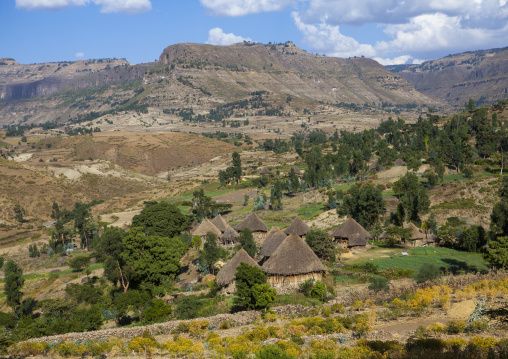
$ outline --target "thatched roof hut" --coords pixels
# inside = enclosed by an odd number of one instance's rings
[[[259,175],[269,175],[271,172],[265,167],[264,167],[260,170]]]
[[[260,250],[259,255],[265,257],[270,257],[284,240],[287,237],[285,233],[280,230],[277,226],[274,226],[267,235],[267,236]]]
[[[301,170],[298,168],[297,167],[293,167],[293,170],[296,175],[301,176],[302,174]]]
[[[301,237],[306,235],[309,230],[311,229],[298,215],[290,225],[284,232],[286,235],[290,235],[291,233],[295,233],[299,236]]]
[[[371,238],[371,234],[367,231],[350,216],[346,221],[341,224],[332,234],[332,237],[343,242],[347,247],[364,246],[368,245],[367,240]]]
[[[249,256],[247,252],[242,248],[235,255],[231,260],[227,262],[225,266],[219,271],[216,277],[216,283],[220,286],[228,286],[234,282],[237,268],[242,262],[253,266],[260,267],[253,258]]]
[[[246,219],[239,224],[235,227],[233,228],[238,232],[242,230],[246,227],[250,229],[253,232],[268,232],[269,230],[268,226],[257,216],[255,212],[250,212]]]
[[[325,269],[319,258],[303,239],[294,233],[287,236],[261,268],[269,277],[268,281],[274,288],[285,289],[296,289],[298,285],[306,280],[311,279],[320,280]]]
[[[425,238],[425,234],[417,227],[411,222],[404,226],[404,228],[407,228],[411,230],[411,234],[409,239],[413,241],[414,240],[424,240]]]
[[[209,219],[205,218],[201,223],[194,231],[192,234],[194,236],[199,236],[204,237],[209,232],[211,232],[215,234],[219,237],[222,233]]]
[[[222,235],[220,239],[222,244],[226,245],[230,245],[235,244],[238,240],[239,236],[240,236],[238,232],[235,231],[232,227],[228,225],[228,227]]]
[[[211,220],[211,223],[215,225],[223,234],[229,226],[229,225],[220,214]]]
[[[405,165],[405,162],[400,158],[399,158],[393,163],[397,166],[401,166]]]

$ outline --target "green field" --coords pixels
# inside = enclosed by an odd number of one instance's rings
[[[433,264],[439,266],[443,271],[446,270],[450,272],[455,273],[462,271],[471,272],[486,272],[488,267],[480,253],[463,252],[447,248],[429,247],[421,247],[413,249],[407,249],[409,256],[404,256],[396,253],[389,258],[378,258],[366,261],[365,260],[354,262],[354,264],[363,264],[369,262],[378,266],[380,270],[394,267],[406,269],[411,269],[416,272],[422,265]]]

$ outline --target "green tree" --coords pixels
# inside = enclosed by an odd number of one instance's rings
[[[76,272],[81,271],[89,266],[90,264],[91,259],[89,255],[83,254],[78,254],[74,256],[73,256],[69,262],[69,266]]]
[[[217,236],[211,232],[206,233],[206,237],[204,245],[204,249],[200,256],[201,261],[205,266],[208,270],[210,272],[214,274],[215,272],[215,263],[220,257],[220,249],[217,244]]]
[[[486,251],[484,255],[485,260],[492,264],[495,268],[508,268],[508,236],[500,236],[495,239],[489,242],[489,246]]]
[[[146,236],[142,228],[135,227],[130,230],[129,234],[122,239],[123,247],[122,258],[128,265],[132,272],[131,277],[131,281],[137,284],[146,284],[150,289],[155,290],[159,293],[163,292],[163,286],[177,275],[181,267],[180,260],[186,249],[182,242],[177,238],[171,238],[152,235]]]
[[[246,227],[240,232],[239,241],[243,249],[252,257],[257,253],[258,249],[254,241],[253,235],[251,230],[247,227]]]
[[[498,192],[499,198],[499,202],[494,205],[493,210],[491,216],[491,228],[492,232],[496,235],[503,236],[508,236],[508,177],[504,176],[502,179],[501,185]]]
[[[487,244],[487,239],[485,231],[482,226],[475,225],[471,225],[471,226],[465,229],[459,234],[458,239],[458,247],[463,250],[471,252],[479,251],[481,247]]]
[[[438,278],[441,274],[440,269],[436,264],[430,263],[431,264],[427,264],[421,265],[415,277],[417,283],[422,283],[428,281],[432,281]]]
[[[299,191],[300,187],[300,181],[298,177],[295,172],[294,168],[292,167],[290,170],[289,175],[288,184],[287,188],[290,193],[294,193]]]
[[[393,189],[395,194],[396,194],[403,205],[410,221],[420,221],[419,215],[427,213],[430,206],[430,201],[424,186],[420,183],[416,174],[410,173],[409,172],[404,176],[394,183]]]
[[[271,288],[267,283],[267,277],[259,267],[249,265],[243,262],[237,267],[237,270],[235,276],[236,290],[234,300],[234,304],[245,308],[248,310],[266,308],[272,302],[275,297],[275,290]]]
[[[476,110],[476,105],[475,101],[471,98],[470,97],[468,101],[465,105],[465,107],[467,111],[472,112]]]
[[[330,261],[333,261],[335,258],[336,249],[334,244],[330,235],[324,231],[320,229],[311,229],[306,235],[305,241],[309,245],[319,258]]]
[[[233,205],[229,204],[218,203],[210,197],[205,195],[204,191],[201,187],[193,192],[193,202],[194,204],[192,210],[196,217],[200,221],[206,218],[211,218],[226,210],[231,208]]]
[[[361,184],[355,183],[348,191],[347,195],[343,196],[343,205],[337,207],[337,212],[339,216],[349,215],[353,217],[359,224],[366,228],[372,227],[385,212],[385,203],[380,189],[370,184]]]
[[[178,236],[184,230],[188,229],[191,220],[185,215],[181,213],[177,206],[174,205],[167,202],[159,202],[157,204],[144,208],[139,215],[133,216],[132,227],[141,227],[146,234],[171,238]]]
[[[285,187],[285,183],[279,180],[277,180],[271,189],[270,196],[270,202],[272,206],[272,209],[276,211],[281,210],[284,208],[282,202],[283,195],[283,191]]]
[[[389,289],[389,285],[388,284],[389,282],[387,278],[381,277],[371,277],[370,281],[370,285],[368,287],[369,290],[372,290],[377,292],[382,290],[386,290],[385,291]]]
[[[4,274],[5,280],[4,291],[6,295],[6,304],[14,309],[21,304],[21,300],[23,295],[21,291],[24,283],[23,274],[22,268],[17,265],[13,260],[8,260],[6,264],[5,263]]]
[[[90,206],[84,203],[76,202],[75,207],[73,211],[74,217],[74,227],[80,236],[82,242],[83,248],[88,249],[88,245],[90,240],[92,239],[92,235],[94,228],[90,211]]]
[[[311,292],[311,297],[324,301],[326,296],[326,285],[322,282],[318,280],[314,285]]]
[[[24,216],[26,213],[24,209],[18,204],[17,203],[14,207],[13,212],[14,210],[14,217],[16,221],[20,223],[24,223],[25,221]]]
[[[233,152],[232,156],[232,160],[233,166],[232,165],[233,171],[233,178],[235,179],[236,183],[239,183],[241,179],[242,174],[242,170],[240,154],[237,152]]]

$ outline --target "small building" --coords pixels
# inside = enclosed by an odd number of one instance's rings
[[[269,175],[272,173],[265,167],[264,167],[260,170],[259,175]]]
[[[222,245],[228,247],[234,246],[238,243],[239,233],[235,231],[232,227],[228,226],[228,227],[222,235],[220,239],[221,246]]]
[[[192,233],[193,236],[200,236],[204,240],[208,232],[210,232],[214,234],[219,238],[222,234],[222,233],[209,219],[205,218],[201,223]]]
[[[440,241],[441,241],[441,238],[438,237],[433,234],[429,234],[431,235],[427,235],[426,240],[426,244],[430,247],[434,247],[438,246]]]
[[[405,225],[404,224],[404,228],[412,230],[408,239],[410,243],[414,246],[421,246],[425,244],[427,244],[426,237],[422,230],[417,227],[411,222]]]
[[[397,166],[404,166],[405,164],[405,162],[400,158],[399,158],[393,163]]]
[[[268,226],[257,216],[255,212],[250,212],[246,219],[233,228],[238,232],[242,231],[246,227],[252,231],[255,242],[259,242],[264,241],[266,235],[269,230]]]
[[[351,217],[349,217],[331,234],[334,239],[338,243],[340,247],[344,248],[357,250],[366,248],[368,244],[367,240],[371,238],[371,234],[367,231]]]
[[[286,230],[285,228],[284,234],[288,235],[292,233],[296,233],[299,237],[305,238],[305,236],[311,229],[298,215]]]
[[[229,225],[220,214],[211,220],[211,223],[215,225],[223,234],[229,226],[230,227]]]
[[[300,284],[310,279],[317,280],[321,280],[325,272],[325,268],[320,260],[314,252],[303,239],[294,233],[290,233],[277,248],[267,261],[262,266],[263,272],[269,276],[268,283],[280,294],[287,292],[298,290]]]
[[[293,169],[294,173],[298,176],[302,176],[303,175],[300,169],[296,167],[293,167]]]
[[[284,240],[288,236],[277,227],[278,226],[273,226],[271,230],[269,231],[265,240],[259,252],[259,256],[262,257],[264,261],[268,259],[275,251],[278,247]]]
[[[216,282],[222,289],[222,293],[226,294],[230,294],[235,292],[236,288],[235,281],[235,277],[236,271],[238,267],[242,262],[260,268],[254,259],[250,257],[246,251],[242,247],[235,255],[231,260],[226,263],[218,273],[216,277]]]

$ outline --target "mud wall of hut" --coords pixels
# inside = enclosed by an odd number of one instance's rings
[[[300,284],[310,279],[316,280],[322,280],[323,275],[320,271],[315,273],[308,273],[299,275],[283,276],[269,275],[267,282],[276,290],[278,294],[283,294],[297,291]]]

